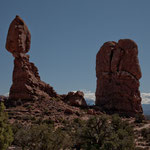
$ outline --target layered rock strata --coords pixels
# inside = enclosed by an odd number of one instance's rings
[[[142,76],[139,63],[138,56],[138,48],[135,42],[129,39],[121,39],[117,43],[113,41],[104,43],[97,54],[96,59],[96,74],[97,78],[96,99],[96,105],[100,106],[104,111],[111,113],[117,113],[129,116],[134,116],[137,114],[141,114],[143,111],[141,105],[141,99],[140,95],[139,86],[140,85],[139,80]]]
[[[12,100],[29,100],[48,99],[51,97],[57,97],[57,94],[50,85],[45,83],[46,82],[41,81],[38,71],[37,67],[33,63],[29,62],[29,55],[25,54],[30,50],[31,36],[29,31],[24,21],[18,16],[15,18],[10,25],[7,37],[6,45],[6,49],[15,57],[14,62],[13,79],[13,83],[10,89],[9,95],[9,99]]]

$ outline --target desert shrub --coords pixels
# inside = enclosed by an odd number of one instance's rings
[[[62,100],[58,97],[52,97],[51,100],[55,101],[59,101]]]
[[[144,123],[142,122],[146,120],[145,119],[143,115],[144,114],[137,114],[135,117],[135,123]]]
[[[55,130],[52,125],[44,124],[39,124],[41,125],[36,124],[29,127],[25,127],[19,128],[18,129],[17,131],[15,127],[15,134],[14,145],[20,146],[23,150],[25,149],[36,150],[51,150],[56,149],[54,150],[59,150],[62,148],[68,147],[68,140],[69,140],[64,131],[59,128]]]
[[[146,141],[150,143],[150,129],[149,128],[145,128],[141,130],[141,134]]]
[[[133,129],[129,125],[127,122],[121,120],[119,116],[115,115],[111,117],[105,116],[107,115],[103,115],[101,116],[97,116],[93,117],[88,120],[87,121],[76,118],[71,122],[66,122],[64,127],[54,129],[54,126],[50,124],[36,124],[29,127],[19,128],[14,130],[15,137],[14,144],[20,146],[24,149],[37,150],[58,150],[63,149],[63,150],[67,149],[86,150],[130,150],[135,148],[134,145]]]
[[[22,147],[22,149],[28,149],[28,148],[32,150],[35,150],[42,149],[44,146],[45,150],[48,150],[46,149],[44,144],[46,144],[47,147],[50,147],[50,142],[48,141],[50,137],[51,133],[52,132],[50,126],[49,128],[46,124],[44,125],[33,125],[29,127],[23,127],[18,130],[15,134],[14,144],[18,146]]]
[[[13,140],[13,133],[10,126],[8,122],[8,114],[4,111],[5,109],[5,107],[3,103],[1,101],[0,104],[0,150],[5,150],[7,149],[10,144],[11,146],[11,144]]]
[[[82,124],[82,120],[79,118],[74,118],[73,122],[78,124]]]
[[[149,148],[136,147],[135,150],[149,150]]]
[[[46,119],[42,120],[43,125],[44,124],[47,124],[53,126],[54,126],[54,121],[49,118],[50,119]]]
[[[79,124],[76,120],[76,123],[78,127],[74,128],[72,135],[73,139],[74,148],[78,149],[93,150],[127,150],[134,149],[135,145],[134,144],[133,130],[129,125],[127,122],[121,120],[119,116],[115,115],[110,118],[105,115],[98,117],[94,117],[90,119],[87,121],[79,122]]]

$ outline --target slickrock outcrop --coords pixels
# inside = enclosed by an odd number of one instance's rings
[[[138,48],[135,42],[129,39],[121,39],[117,43],[113,41],[104,43],[97,54],[96,59],[96,74],[97,78],[96,99],[96,105],[100,106],[104,111],[111,113],[117,113],[129,116],[134,116],[137,114],[141,114],[143,111],[141,105],[141,99],[139,89],[139,79],[142,77],[138,59]]]
[[[25,54],[30,50],[31,36],[27,26],[26,25],[22,19],[18,16],[16,16],[16,17],[12,22],[10,25],[7,37],[6,45],[6,49],[15,57],[14,62],[13,79],[13,83],[10,89],[9,96],[9,100],[36,100],[44,98],[44,99],[48,99],[51,97],[57,97],[57,94],[49,84],[47,84],[40,80],[40,76],[39,76],[37,67],[33,63],[29,62],[29,55]]]
[[[70,92],[66,95],[63,96],[63,98],[64,102],[65,102],[70,105],[73,106],[83,107],[87,107],[87,104],[84,98],[84,93],[82,91],[78,91],[76,92]]]

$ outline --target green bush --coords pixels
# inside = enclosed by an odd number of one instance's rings
[[[9,124],[8,123],[8,114],[4,111],[5,109],[5,107],[3,103],[1,101],[0,104],[0,150],[5,150],[7,149],[10,144],[11,146],[11,144],[13,140],[13,133]]]
[[[93,117],[88,120],[83,120],[76,118],[71,122],[66,122],[64,126],[64,127],[59,128],[55,129],[53,125],[44,123],[39,125],[37,124],[33,125],[29,127],[18,128],[18,130],[15,128],[14,132],[15,136],[14,144],[20,146],[24,149],[37,150],[61,150],[72,149],[81,150],[79,149],[86,150],[134,150],[135,147],[134,142],[134,135],[132,127],[130,127],[128,123],[124,121],[122,121],[120,117],[118,115],[114,115],[111,117],[105,116],[107,115],[103,115],[101,116],[97,116]]]
[[[146,139],[146,141],[150,143],[150,129],[149,128],[145,128],[141,130],[141,133],[144,139]]]
[[[135,117],[135,123],[143,123],[143,121],[145,121],[144,115],[142,114],[137,114]]]
[[[75,131],[72,133],[74,140],[74,147],[79,149],[92,150],[130,150],[135,148],[134,142],[133,129],[129,126],[127,122],[121,120],[119,116],[115,115],[110,118],[104,115],[103,116],[97,117],[92,118],[87,121],[78,124],[78,127],[74,128],[76,130],[72,130]]]
[[[24,149],[37,150],[59,150],[63,147],[68,147],[68,139],[67,137],[61,129],[59,128],[56,130],[54,129],[52,125],[50,125],[43,123],[45,124],[39,124],[41,125],[36,124],[31,126],[26,127],[18,128],[18,130],[15,129],[18,127],[14,127],[15,136],[14,145],[16,145],[20,147],[24,150]]]

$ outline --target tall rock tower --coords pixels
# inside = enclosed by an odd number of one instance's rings
[[[40,80],[40,76],[39,76],[37,67],[33,63],[29,62],[29,55],[25,54],[30,50],[31,36],[29,31],[24,21],[18,16],[16,16],[16,17],[12,22],[10,25],[7,37],[6,45],[6,49],[14,56],[14,62],[13,79],[13,83],[10,89],[9,95],[9,99],[12,101],[23,100],[29,100],[48,99],[51,97],[56,97],[57,95],[56,93],[50,85],[45,83],[44,82]]]
[[[97,54],[96,59],[96,74],[97,78],[96,99],[96,105],[100,106],[103,110],[109,113],[117,113],[128,116],[134,116],[137,114],[142,114],[143,112],[141,105],[141,99],[139,89],[139,79],[142,77],[138,59],[138,48],[135,42],[129,39],[121,39],[117,43],[113,41],[104,43]]]

